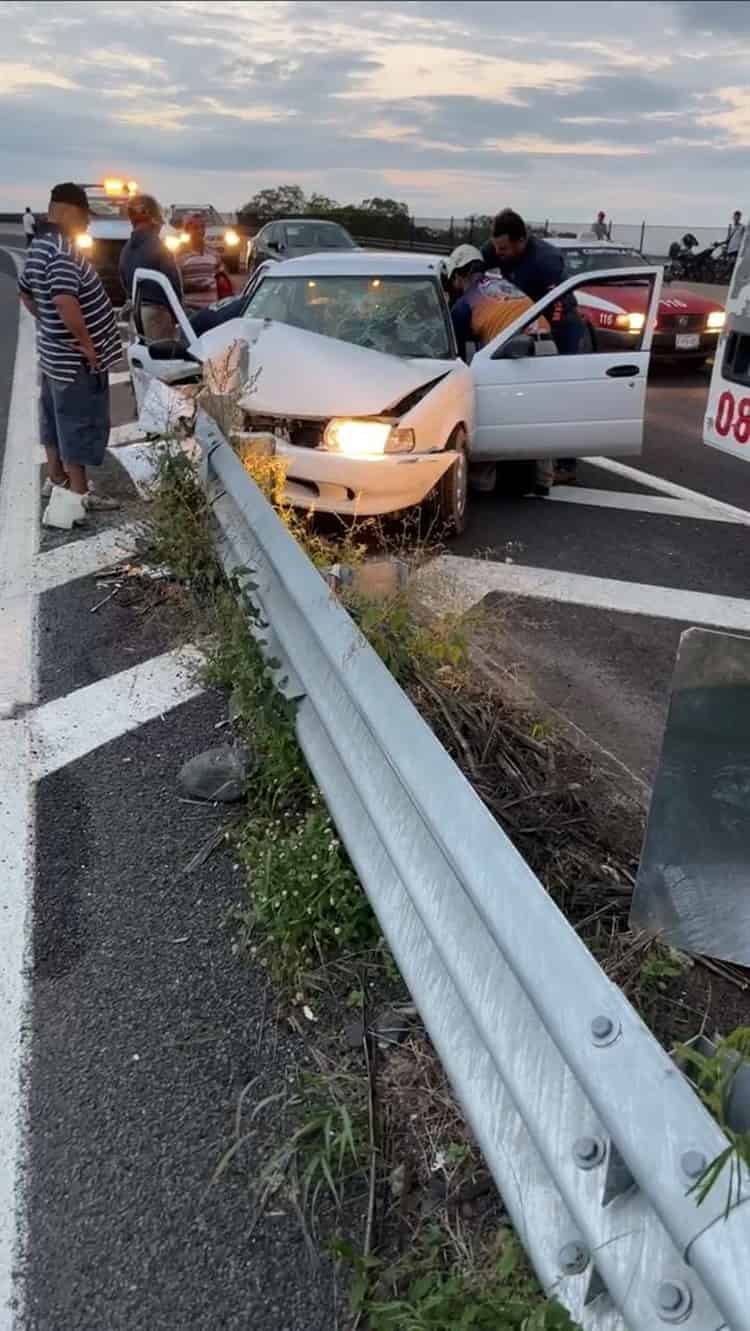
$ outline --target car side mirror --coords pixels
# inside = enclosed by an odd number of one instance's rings
[[[536,349],[534,339],[527,334],[519,333],[513,337],[493,354],[493,359],[520,359],[535,355]]]
[[[280,249],[280,242],[273,240],[269,240],[266,244],[267,249],[273,251],[278,252]]]

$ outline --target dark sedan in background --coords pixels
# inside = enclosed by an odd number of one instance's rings
[[[264,262],[293,258],[317,252],[353,250],[359,248],[345,229],[338,223],[310,218],[290,218],[269,223],[247,242],[246,261],[247,270],[250,275]]]

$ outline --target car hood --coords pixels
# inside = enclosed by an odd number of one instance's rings
[[[629,313],[643,310],[644,306],[643,287],[604,285],[599,286],[587,283],[578,294],[580,303],[586,304],[586,294],[593,299],[591,303],[596,302],[596,307],[614,312],[622,312]],[[692,291],[675,283],[664,283],[659,304],[660,313],[701,314],[725,308],[720,302]]]
[[[367,416],[383,414],[413,392],[451,372],[460,361],[438,359],[404,359],[272,321],[237,318],[205,333],[198,339],[198,353],[203,360],[217,356],[237,338],[250,343],[250,371],[254,386],[241,400],[242,406],[253,413],[317,419],[335,416]]]

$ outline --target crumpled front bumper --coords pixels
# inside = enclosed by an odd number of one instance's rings
[[[415,505],[423,501],[454,461],[456,454],[448,450],[432,453],[392,454],[369,458],[355,458],[317,448],[301,448],[277,440],[276,456],[286,464],[285,498],[293,505],[337,514],[369,516],[382,515]]]

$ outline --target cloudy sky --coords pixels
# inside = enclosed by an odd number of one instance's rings
[[[292,181],[347,202],[382,193],[405,199],[419,216],[463,215],[513,205],[532,219],[588,220],[600,206],[618,220],[707,225],[724,223],[734,207],[747,208],[750,137],[750,4],[644,2],[518,3],[430,0],[328,0],[252,0],[75,1],[0,0],[2,43],[0,47],[0,209],[45,203],[49,184],[63,178],[92,181],[107,173],[134,177],[165,201],[212,202],[221,209],[234,208],[263,186]]]

